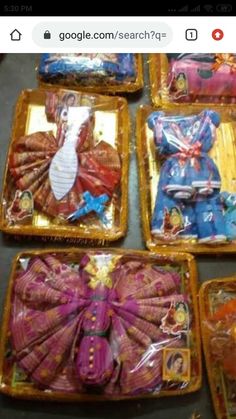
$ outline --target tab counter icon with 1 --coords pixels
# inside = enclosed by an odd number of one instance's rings
[[[196,41],[198,38],[198,33],[197,29],[193,28],[194,29],[187,29],[185,32],[185,39],[188,41]]]
[[[44,39],[51,39],[51,34],[49,30],[46,30],[44,33]]]

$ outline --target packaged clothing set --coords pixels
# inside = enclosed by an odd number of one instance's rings
[[[141,105],[137,115],[137,150],[139,166],[140,186],[143,231],[147,247],[151,249],[169,246],[175,250],[189,251],[195,253],[234,252],[235,248],[235,180],[235,95],[233,87],[235,76],[235,54],[150,54],[150,83],[153,104],[157,106],[156,110],[148,105]]]
[[[18,255],[15,259],[11,276],[3,323],[3,336],[0,355],[1,389],[4,393],[19,397],[33,398],[49,400],[93,400],[122,399],[141,396],[155,397],[162,395],[175,395],[187,393],[198,389],[201,382],[201,359],[198,315],[196,299],[196,269],[192,256],[184,254],[156,254],[143,251],[104,249],[68,249],[26,252]]]

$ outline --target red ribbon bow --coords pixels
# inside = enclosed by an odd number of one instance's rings
[[[198,140],[197,142],[193,144],[188,148],[190,149],[183,149],[179,152],[175,154],[174,153],[174,157],[178,157],[181,165],[183,166],[185,165],[187,160],[191,160],[191,164],[196,170],[200,170],[200,165],[198,159],[201,155],[201,151],[202,145]]]

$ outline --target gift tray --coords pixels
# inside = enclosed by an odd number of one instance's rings
[[[236,104],[236,55],[231,53],[204,53],[187,53],[178,54],[149,54],[149,60],[150,80],[152,101],[155,106],[164,105],[170,103],[185,103],[232,104]]]
[[[142,89],[143,85],[142,54],[122,54],[80,53],[76,54],[42,54],[38,70],[38,74],[39,86],[47,88],[53,87],[82,90],[88,92],[108,93],[127,92],[133,92]]]
[[[129,121],[127,101],[118,97],[109,97],[63,90],[47,91],[43,89],[22,91],[16,106],[11,140],[6,164],[2,197],[1,228],[4,232],[11,234],[83,239],[106,240],[115,240],[125,235],[127,224],[128,175],[129,155]],[[79,120],[78,133],[73,133],[73,119]],[[72,122],[69,124],[69,116]]]
[[[117,249],[82,249],[69,248],[26,251],[18,254],[14,259],[5,303],[0,352],[0,391],[17,398],[72,401],[89,400],[112,400],[142,397],[151,397],[179,395],[198,390],[201,384],[201,356],[197,301],[196,265],[192,256],[181,253],[152,253],[144,251]]]
[[[236,291],[236,282],[235,277],[224,278],[208,281],[204,283],[201,287],[199,295],[202,338],[208,376],[213,402],[217,419],[232,419],[236,418],[236,408],[235,385],[236,381],[235,364],[235,325]]]
[[[169,105],[161,108],[155,109],[147,105],[141,106],[137,115],[137,128],[136,133],[137,141],[140,199],[143,234],[147,247],[152,250],[158,247],[163,249],[168,247],[176,251],[182,251],[194,253],[213,253],[236,252],[234,229],[234,218],[236,214],[233,197],[235,197],[236,187],[236,150],[235,146],[236,132],[236,106],[211,106],[210,110],[206,110],[205,106],[200,104],[188,105],[181,105]],[[210,164],[212,168],[212,175],[217,174],[217,181],[212,182],[213,188],[221,186],[218,196],[220,200],[217,209],[222,206],[221,200],[224,200],[224,212],[221,208],[218,219],[212,210],[208,221],[207,205],[203,202],[209,202],[207,197],[198,206],[200,213],[198,220],[198,229],[203,238],[199,240],[195,238],[195,230],[193,230],[192,213],[195,206],[190,214],[178,211],[180,201],[176,200],[176,215],[172,227],[176,229],[176,234],[160,236],[152,233],[151,224],[155,206],[161,204],[164,197],[156,194],[160,191],[157,188],[164,159],[159,158],[154,140],[154,131],[150,129],[147,122],[152,116],[160,118],[160,123],[165,122],[165,117],[171,129],[174,120],[168,118],[173,117],[176,122],[180,116],[187,117],[191,115],[197,115],[198,120],[203,115],[208,134],[212,132],[207,126],[209,115],[217,119],[217,126],[215,130],[215,139],[208,153],[204,153],[204,158],[206,162],[206,166]],[[196,182],[200,173],[198,165],[200,153],[196,148],[201,146],[198,141],[189,152],[182,152],[173,154],[180,162],[180,171],[190,162],[188,170],[185,174],[186,185],[190,183],[189,179],[192,174],[192,166],[195,167]],[[181,222],[185,226],[184,216],[188,217],[187,235],[181,237],[181,226]],[[202,228],[203,224],[211,229],[206,242]],[[164,224],[168,216],[163,217],[164,233],[170,231],[168,223]],[[222,226],[227,228],[223,233],[224,241],[220,242],[216,238],[221,238]],[[209,227],[205,221],[213,222],[214,231]],[[172,176],[171,167],[166,177],[167,181]],[[182,186],[182,194],[189,190],[188,186]],[[196,118],[197,131],[200,123]],[[163,190],[167,187],[163,179]],[[168,132],[168,125],[163,132]],[[228,198],[233,199],[229,205]],[[212,190],[212,197],[216,193]],[[172,193],[171,186],[168,192]]]

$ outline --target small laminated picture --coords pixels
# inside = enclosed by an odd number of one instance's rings
[[[168,381],[173,381],[188,382],[190,379],[190,350],[188,349],[165,348],[163,351],[163,380]]]

